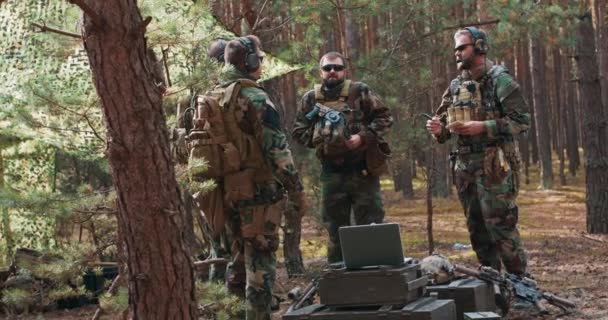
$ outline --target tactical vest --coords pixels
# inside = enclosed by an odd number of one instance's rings
[[[247,103],[239,103],[239,93],[241,88],[254,87],[260,87],[256,82],[246,79],[240,79],[227,85],[217,86],[207,93],[196,97],[196,105],[193,123],[193,128],[188,136],[189,166],[191,176],[200,179],[215,179],[223,189],[225,201],[234,205],[240,203],[255,205],[265,201],[270,203],[279,199],[258,199],[261,194],[268,194],[266,188],[276,188],[272,171],[266,163],[261,147],[253,132],[242,127],[251,126],[245,116],[248,107]],[[206,170],[202,170],[201,159],[206,165]],[[276,192],[275,198],[283,195],[279,192]]]
[[[315,105],[312,111],[305,115],[308,120],[314,122],[313,136],[312,141],[317,150],[317,155],[321,158],[335,158],[344,156],[348,151],[344,143],[350,138],[349,121],[348,117],[351,116],[352,111],[347,103],[351,81],[346,79],[337,100],[326,100],[321,89],[323,85],[319,84],[314,85]]]
[[[496,96],[496,83],[499,76],[509,70],[500,65],[495,65],[481,78],[479,82],[472,80],[465,80],[460,76],[451,81],[450,88],[450,92],[452,96],[452,105],[447,109],[448,117],[448,125],[456,121],[482,121],[496,119],[504,116],[504,111],[500,102]],[[490,141],[487,135],[478,135],[476,136],[459,136],[459,145],[478,145],[480,146],[497,141]]]
[[[379,176],[388,172],[388,159],[391,153],[390,147],[384,140],[378,141],[374,135],[369,135],[367,144],[364,154],[358,155],[345,146],[345,141],[349,140],[351,135],[360,132],[366,124],[363,111],[357,101],[349,101],[349,94],[352,80],[345,80],[338,98],[334,100],[326,100],[322,90],[322,84],[314,85],[315,105],[312,111],[305,115],[308,120],[315,121],[312,140],[317,152],[317,156],[321,159],[340,159],[345,160],[360,159],[358,163],[354,163],[355,169],[360,170],[366,175]],[[343,159],[347,157],[352,159]]]

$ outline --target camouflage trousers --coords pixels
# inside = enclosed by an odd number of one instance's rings
[[[231,249],[231,261],[228,266],[226,279],[228,288],[234,291],[245,287],[246,311],[246,320],[270,320],[273,288],[276,275],[276,251],[279,245],[278,229],[280,225],[284,200],[272,205],[242,208],[237,211],[231,211],[227,220],[228,227],[233,233]],[[243,287],[243,280],[246,282]]]
[[[477,165],[466,169],[461,168],[456,170],[454,180],[467,221],[467,225],[472,246],[481,264],[501,270],[501,260],[508,273],[521,274],[525,272],[527,263],[527,258],[520,239],[520,235],[516,225],[518,221],[518,208],[515,201],[518,190],[518,182],[517,175],[510,170],[500,177],[494,178],[488,176]]]
[[[382,223],[385,214],[380,189],[380,182],[378,177],[364,175],[357,171],[347,173],[325,172],[321,173],[322,193],[322,218],[329,235],[328,250],[327,258],[329,263],[333,263],[342,261],[342,255],[338,230],[341,226],[347,226],[351,224],[351,209],[354,214],[354,220],[357,225],[376,223]]]

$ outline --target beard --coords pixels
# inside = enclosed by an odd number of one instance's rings
[[[330,89],[334,88],[338,86],[344,82],[344,81],[343,77],[342,79],[335,77],[337,78],[333,78],[323,79],[323,84],[326,88]]]
[[[470,55],[470,56],[456,61],[458,70],[468,70],[471,68],[474,55]]]

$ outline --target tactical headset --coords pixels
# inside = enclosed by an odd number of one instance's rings
[[[250,38],[244,37],[239,37],[238,39],[240,43],[246,47],[247,53],[245,59],[245,68],[248,73],[254,72],[259,69],[260,63],[260,58],[257,53],[254,45]]]
[[[470,33],[473,38],[474,49],[475,53],[480,54],[486,54],[489,49],[487,42],[487,37],[485,33],[477,28],[472,26],[470,27],[465,27],[464,29],[470,32]]]

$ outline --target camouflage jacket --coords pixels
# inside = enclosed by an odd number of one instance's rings
[[[261,87],[247,87],[240,90],[238,99],[238,103],[244,106],[241,109],[246,111],[243,117],[244,123],[239,124],[244,131],[255,136],[261,147],[265,160],[272,170],[273,174],[286,189],[291,192],[300,192],[303,188],[296,168],[293,160],[291,151],[286,136],[281,127],[281,121],[279,113],[267,94]],[[226,85],[239,79],[248,79],[253,80],[249,75],[238,70],[232,65],[229,64],[224,67],[220,76],[220,81],[221,85]]]
[[[349,89],[348,99],[345,101],[348,106],[353,112],[353,120],[347,123],[349,134],[357,134],[361,136],[362,140],[362,144],[360,148],[345,156],[345,165],[361,162],[364,158],[362,153],[372,139],[383,139],[389,131],[393,121],[390,111],[383,103],[379,97],[375,95],[365,83],[359,82],[352,82]],[[316,103],[315,90],[310,90],[303,97],[296,115],[296,120],[292,134],[292,138],[299,143],[307,147],[312,148],[316,147],[312,143],[314,122],[305,116],[312,110]],[[325,101],[334,101],[339,99],[342,86],[339,86],[330,90],[324,87],[321,88]]]
[[[517,135],[529,129],[531,120],[527,104],[524,98],[519,85],[511,75],[501,66],[496,66],[488,60],[485,67],[485,71],[478,80],[480,84],[482,99],[482,110],[483,118],[487,131],[479,135],[471,136],[457,135],[457,142],[458,146],[495,144],[500,145],[511,143]],[[445,126],[447,121],[447,108],[452,105],[454,93],[452,89],[459,82],[472,79],[468,71],[463,71],[452,83],[443,94],[441,103],[436,112],[444,125],[442,132],[434,137],[442,144],[452,136]]]

